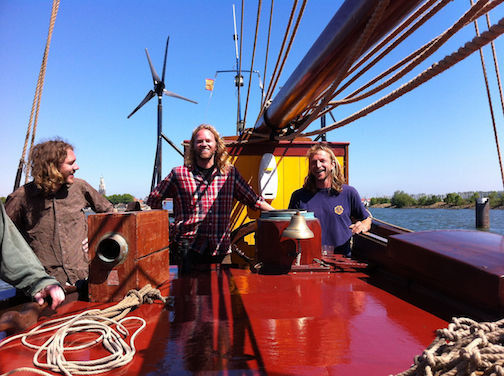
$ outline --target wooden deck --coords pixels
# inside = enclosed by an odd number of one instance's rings
[[[138,351],[133,362],[113,373],[128,375],[185,375],[189,374],[268,375],[385,375],[398,373],[408,369],[414,359],[435,337],[435,330],[447,325],[446,321],[380,288],[363,272],[309,273],[293,273],[278,275],[267,275],[252,273],[246,269],[215,267],[211,272],[197,272],[179,277],[177,267],[170,266],[170,281],[160,287],[163,296],[173,296],[173,306],[165,309],[159,301],[152,305],[144,305],[129,315],[142,316],[149,324],[135,341]],[[26,349],[17,341],[0,348],[0,373],[19,367],[31,366],[34,350]],[[76,301],[72,297],[52,316],[67,315],[92,308],[114,305]],[[72,352],[67,357],[83,360],[98,358],[107,354],[99,345],[90,351]],[[74,334],[68,341],[75,343],[81,340]]]

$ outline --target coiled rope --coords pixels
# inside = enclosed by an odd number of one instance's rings
[[[480,323],[468,318],[453,318],[447,329],[438,329],[436,338],[426,350],[419,356],[415,358],[414,363],[410,369],[395,376],[406,376],[419,375],[436,376],[467,375],[487,375],[504,376],[504,319],[494,322],[486,322]]]
[[[0,343],[0,347],[19,338],[25,346],[37,350],[33,360],[34,365],[55,372],[59,372],[66,375],[89,375],[106,372],[125,365],[132,361],[136,351],[133,341],[146,325],[145,320],[139,317],[124,317],[130,312],[144,303],[152,304],[156,298],[165,304],[169,303],[168,299],[162,296],[159,290],[152,288],[151,285],[147,285],[140,290],[130,290],[124,299],[116,305],[103,310],[93,309],[71,316],[48,321],[36,327],[29,332],[13,336]],[[72,351],[85,349],[95,345],[101,341],[104,347],[111,355],[98,359],[84,361],[67,361],[64,355],[64,351]],[[77,332],[98,333],[99,337],[79,346],[65,347],[65,338],[69,335]],[[29,342],[27,338],[52,331],[56,331],[43,345],[39,346]],[[131,335],[129,344],[124,340],[129,334],[123,323],[130,320],[140,321],[140,325]],[[0,376],[6,376],[18,372],[27,371],[43,375],[52,375],[42,370],[31,368],[23,367],[8,372]],[[45,362],[39,361],[40,356],[45,352]],[[110,326],[115,325],[115,330]]]

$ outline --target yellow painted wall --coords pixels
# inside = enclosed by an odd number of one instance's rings
[[[293,192],[302,187],[305,177],[308,172],[308,163],[305,155],[301,156],[275,156],[278,174],[278,186],[277,197],[269,203],[277,210],[283,209],[287,209]],[[235,166],[246,181],[259,193],[258,179],[260,162],[263,155],[240,155],[231,157],[231,162]],[[255,219],[259,218],[260,214],[259,210],[255,211],[237,201],[235,201],[231,216],[231,231]],[[238,247],[246,253],[252,259],[254,255],[255,235],[252,234],[245,237],[243,241],[236,243]],[[234,254],[232,256],[233,262],[242,262],[241,258]],[[337,157],[341,165],[344,166],[344,157]]]
[[[275,156],[277,166],[278,180],[278,187],[277,196],[270,204],[276,209],[287,209],[293,192],[302,187],[305,178],[308,172],[308,163],[305,156]],[[255,156],[245,155],[243,156],[236,156],[232,157],[232,162],[247,182],[259,193],[258,178],[259,172],[259,168],[262,156]],[[251,219],[259,218],[260,212],[252,210],[237,202],[234,207],[232,215],[232,230],[247,222]],[[342,166],[344,162],[344,157],[336,157]]]

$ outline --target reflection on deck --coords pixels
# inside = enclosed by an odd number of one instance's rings
[[[276,275],[255,274],[246,269],[233,269],[215,266],[211,272],[197,273],[178,277],[177,267],[170,266],[170,281],[161,286],[161,292],[174,298],[173,307],[165,308],[158,302],[152,305],[145,304],[130,314],[146,318],[149,324],[136,340],[138,352],[133,362],[121,371],[127,374],[153,375],[170,374],[287,375],[342,375],[395,374],[408,369],[414,359],[435,337],[434,330],[447,326],[445,321],[369,283],[367,275],[359,272],[323,273],[304,273]],[[10,344],[0,350],[2,359],[13,359],[7,364],[0,362],[0,373],[22,366],[30,366],[34,351]],[[70,300],[58,309],[58,314],[68,314],[93,307],[102,308],[110,304],[87,303]],[[104,351],[98,348],[84,353],[73,353],[71,358],[90,359],[105,356]]]
[[[171,287],[171,295],[175,297],[174,310],[171,315],[167,338],[159,338],[163,354],[163,361],[150,364],[159,374],[181,371],[216,373],[220,370],[228,370],[232,374],[266,374],[283,375],[306,374],[331,374],[368,375],[372,366],[373,374],[399,373],[409,367],[415,355],[420,353],[434,338],[434,329],[446,326],[446,322],[367,283],[367,275],[360,273],[342,273],[338,274],[308,273],[277,275],[252,274],[246,270],[221,268],[206,274],[200,273],[191,277],[174,278]]]

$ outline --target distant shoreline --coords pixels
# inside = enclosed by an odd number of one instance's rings
[[[411,206],[407,206],[400,208],[398,208],[389,203],[380,204],[376,204],[368,207],[371,208],[379,208],[402,209],[475,209],[475,204],[467,204],[458,206],[456,205],[450,205],[444,202],[439,202],[432,205],[424,206],[415,205]],[[490,209],[504,210],[504,206],[497,206],[495,207],[490,207]]]

